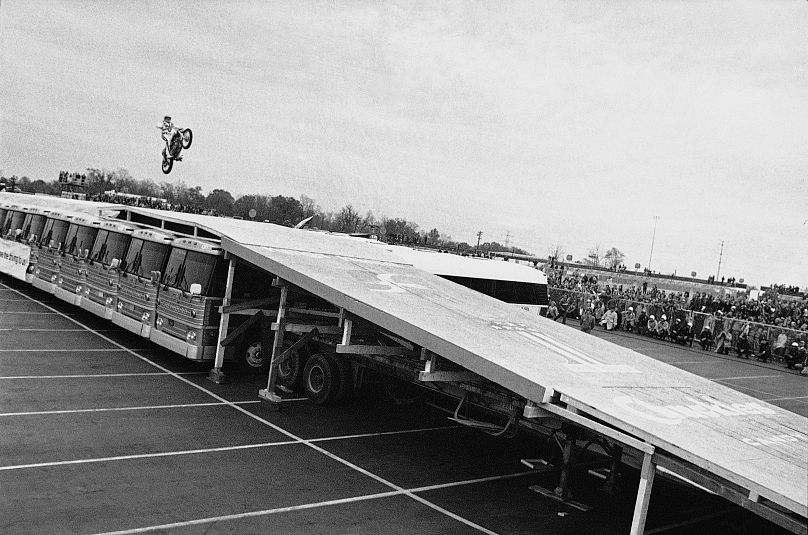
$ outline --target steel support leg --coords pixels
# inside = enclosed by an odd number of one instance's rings
[[[646,453],[643,460],[641,474],[632,522],[631,526],[630,535],[641,535],[644,533],[645,525],[652,488],[656,471],[656,464],[654,463],[652,454]]]
[[[227,335],[230,313],[222,312],[220,320],[220,324],[214,366],[209,372],[208,379],[213,382],[219,384],[226,382],[225,374],[222,371],[225,348],[221,343]],[[236,259],[232,257],[229,260],[226,285],[225,294],[222,306],[225,307],[231,304],[234,275],[236,264]]]

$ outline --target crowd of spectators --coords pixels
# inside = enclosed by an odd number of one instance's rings
[[[563,290],[590,295],[595,300],[607,304],[613,301],[616,307],[625,311],[628,306],[647,305],[671,318],[676,315],[682,316],[681,312],[693,312],[707,315],[721,313],[723,317],[737,319],[796,330],[808,331],[808,298],[782,298],[779,293],[770,290],[751,300],[745,292],[716,295],[707,292],[693,291],[672,291],[650,286],[645,282],[639,282],[629,286],[612,282],[610,277],[604,281],[595,276],[575,271],[547,270],[548,284],[551,289]]]
[[[213,209],[208,209],[197,205],[173,204],[163,199],[153,197],[115,194],[102,193],[87,199],[97,202],[101,202],[119,204],[147,208],[167,210],[178,212],[217,216],[219,215],[217,211]]]

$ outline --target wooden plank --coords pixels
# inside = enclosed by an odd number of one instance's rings
[[[225,347],[232,344],[240,336],[256,323],[261,321],[265,317],[262,311],[258,311],[249,319],[241,324],[219,343]]]
[[[231,313],[251,309],[268,309],[277,307],[279,300],[276,296],[269,298],[265,298],[240,302],[232,305],[226,304],[220,307],[219,310],[222,313]]]
[[[419,372],[419,380],[425,382],[468,382],[479,381],[483,380],[480,376],[472,372],[462,370],[458,371],[423,371]]]
[[[397,355],[403,355],[408,354],[407,348],[395,346],[354,345],[337,344],[336,349],[336,353],[349,353],[363,355],[384,355],[388,356]]]

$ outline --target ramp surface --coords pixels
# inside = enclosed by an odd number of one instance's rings
[[[808,515],[808,420],[723,386],[631,351],[518,309],[414,268],[383,249],[360,239],[237,220],[145,210],[156,217],[190,221],[222,236],[223,249],[351,312],[432,351],[528,399],[540,402],[546,388],[562,394],[567,402],[652,445],[737,484],[800,515]]]

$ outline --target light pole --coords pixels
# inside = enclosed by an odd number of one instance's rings
[[[658,214],[653,216],[654,221],[654,225],[653,229],[651,246],[650,250],[648,266],[647,268],[650,273],[651,269],[651,263],[653,252],[655,237],[656,228],[659,218]]]
[[[481,230],[477,232],[477,239],[478,237],[476,249],[475,253],[478,254],[479,254],[479,249],[481,237],[483,233]]]

